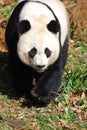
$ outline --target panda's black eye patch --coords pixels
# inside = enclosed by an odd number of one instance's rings
[[[18,25],[18,31],[21,35],[22,34],[28,31],[29,29],[30,31],[31,26],[29,21],[27,20],[22,20]]]
[[[50,57],[52,52],[50,52],[52,51],[47,48],[45,48],[45,53],[48,59]]]
[[[29,52],[29,56],[32,58],[36,55],[37,51],[37,50],[34,46]]]
[[[49,31],[55,33],[59,32],[60,27],[59,23],[55,20],[52,20],[48,25],[47,23],[47,27]]]

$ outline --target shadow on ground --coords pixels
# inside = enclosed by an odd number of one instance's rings
[[[9,74],[9,73],[8,69],[9,71],[8,67],[8,52],[0,52],[0,92],[1,94],[8,95],[10,98],[12,95],[12,87],[11,89],[12,85],[12,82],[11,78]]]

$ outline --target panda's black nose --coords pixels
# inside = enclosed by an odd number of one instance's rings
[[[38,68],[42,68],[46,66],[44,65],[37,65]]]

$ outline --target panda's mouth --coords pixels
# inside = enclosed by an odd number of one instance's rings
[[[40,73],[45,71],[46,70],[46,66],[44,65],[36,65],[35,68],[36,71]]]
[[[46,66],[44,65],[36,65],[37,68],[42,69]]]

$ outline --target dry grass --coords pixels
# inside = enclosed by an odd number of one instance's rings
[[[67,9],[69,14],[70,20],[71,29],[72,28],[76,29],[75,30],[75,37],[79,38],[80,39],[87,40],[87,4],[87,0],[78,0],[72,4],[68,5]],[[71,3],[70,2],[70,0],[67,0],[67,4]],[[83,31],[85,31],[86,32],[84,37],[83,35]]]

